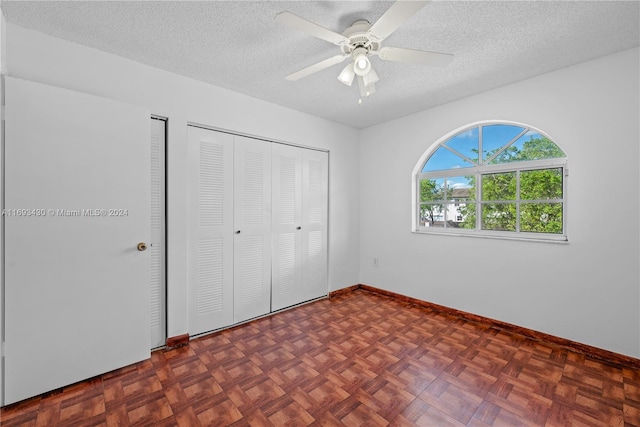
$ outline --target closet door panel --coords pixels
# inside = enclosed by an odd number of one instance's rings
[[[151,228],[150,253],[151,263],[150,276],[151,280],[150,287],[150,315],[151,337],[150,348],[156,348],[165,344],[166,338],[166,306],[165,225],[165,146],[166,136],[165,121],[152,118],[150,122],[151,140],[150,139],[151,163],[150,171],[151,175]]]
[[[305,301],[323,296],[328,294],[327,271],[327,246],[328,172],[328,153],[311,150],[302,150],[302,207],[303,211],[302,226],[302,256],[303,260],[302,267],[302,300]]]
[[[273,222],[272,306],[272,310],[278,310],[301,302],[302,292],[302,150],[298,148],[275,143],[272,149],[273,179]]]
[[[190,151],[193,174],[191,203],[193,234],[190,257],[193,261],[190,304],[190,333],[196,334],[238,323],[327,294],[327,193],[328,153],[320,152],[197,128],[189,128]]]
[[[271,308],[271,143],[234,135],[235,153],[234,172],[234,322],[236,323],[269,313]]]
[[[190,219],[191,239],[189,258],[191,267],[189,281],[189,333],[194,335],[228,326],[233,323],[233,251],[234,237],[233,232],[234,144],[232,135],[189,126],[188,130],[190,185],[189,209],[192,214]]]

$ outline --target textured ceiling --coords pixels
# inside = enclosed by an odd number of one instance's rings
[[[295,82],[284,80],[286,75],[339,53],[338,47],[276,23],[273,18],[281,11],[289,11],[339,33],[361,18],[374,23],[393,2],[375,1],[212,1],[202,2],[180,1],[105,2],[89,1],[1,1],[1,5],[6,21],[242,93],[358,128],[366,127],[503,85],[639,45],[640,1],[432,1],[384,41],[384,45],[456,54],[453,62],[444,69],[383,61],[375,56],[371,62],[380,77],[376,92],[359,107],[357,85],[346,87],[336,79],[344,64],[340,64]]]

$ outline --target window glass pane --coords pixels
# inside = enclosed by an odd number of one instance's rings
[[[524,126],[508,124],[492,123],[465,130],[431,148],[431,154],[416,177],[419,181],[417,198],[418,210],[414,215],[418,216],[417,225],[423,229],[428,227],[455,233],[456,229],[488,236],[494,231],[502,231],[504,235],[521,233],[522,238],[556,240],[565,235],[563,228],[563,213],[565,196],[565,153],[552,141],[541,133]],[[533,237],[534,233],[545,234],[539,237]],[[559,159],[550,162],[544,159]]]
[[[461,204],[456,207],[457,212],[457,216],[456,221],[457,227],[465,229],[476,229],[476,203],[469,203],[467,204]]]
[[[482,200],[489,201],[514,200],[516,199],[516,176],[515,172],[504,172],[506,173],[486,174],[482,175],[482,181],[481,196]]]
[[[444,208],[442,204],[422,204],[420,207],[420,225],[427,227],[435,227],[444,228]]]
[[[520,175],[520,198],[525,200],[561,199],[563,191],[563,179],[562,168],[522,171]]]
[[[489,158],[502,147],[510,142],[520,133],[525,129],[521,127],[509,125],[489,125],[482,127],[483,161]]]
[[[478,128],[473,128],[457,135],[451,138],[445,145],[455,150],[470,159],[477,161],[478,157],[479,147]]]
[[[451,201],[465,201],[469,199],[471,191],[476,191],[471,187],[474,187],[475,177],[473,176],[458,176],[456,177],[447,177],[446,180],[446,200]]]
[[[481,213],[482,217],[482,230],[508,231],[516,231],[516,207],[515,203],[507,203],[501,204],[495,203],[497,204],[483,204]]]
[[[420,202],[440,201],[444,201],[444,178],[437,178],[435,179],[424,179],[420,180]]]
[[[446,203],[443,205],[444,215],[444,219],[446,223],[446,227],[450,228],[451,227],[455,227],[455,221],[457,217],[457,212],[456,208],[453,203]]]
[[[566,156],[557,145],[544,136],[534,131],[529,131],[521,137],[493,160],[490,164],[505,163],[519,161],[544,159],[559,158]]]
[[[520,230],[528,232],[537,232],[558,234],[562,234],[563,223],[562,219],[563,209],[562,203],[522,203],[520,207]]]
[[[473,167],[474,165],[468,162],[461,157],[453,153],[449,150],[443,147],[439,147],[435,152],[427,161],[422,171],[423,172],[427,172],[439,170],[443,170]]]

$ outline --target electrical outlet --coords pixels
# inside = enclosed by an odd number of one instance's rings
[[[378,267],[378,259],[377,257],[373,257],[372,265],[375,267]]]

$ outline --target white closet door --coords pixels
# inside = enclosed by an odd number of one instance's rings
[[[189,181],[189,212],[193,213],[190,219],[191,250],[188,255],[191,263],[189,282],[189,332],[194,335],[231,325],[233,321],[233,246],[234,242],[233,227],[233,179],[234,147],[232,135],[189,126],[188,131],[188,166],[191,173]]]
[[[273,149],[273,260],[272,309],[277,310],[326,295],[328,291],[327,278],[327,197],[328,153],[276,144]]]
[[[149,140],[149,112],[136,106],[13,78],[6,77],[5,174],[5,283],[4,404],[8,404],[149,358],[149,285],[150,251],[138,251],[138,242],[149,242],[150,233]]]
[[[270,312],[271,272],[271,144],[266,142],[235,135],[234,215],[234,323],[241,322]]]
[[[303,178],[302,189],[302,199],[303,219],[302,223],[303,271],[303,279],[302,302],[323,296],[328,295],[327,268],[327,242],[328,178],[328,153],[311,150],[303,150],[302,173]]]
[[[300,148],[278,144],[274,144],[272,149],[273,181],[272,191],[273,211],[273,241],[272,284],[272,310],[274,311],[303,302],[302,286],[302,152]]]
[[[165,226],[165,142],[166,138],[165,131],[166,121],[152,118],[150,122],[151,137],[150,144],[150,156],[151,162],[150,169],[151,175],[150,179],[151,187],[151,236],[149,249],[150,253],[150,340],[150,348],[156,348],[165,344],[166,336],[166,308]]]

